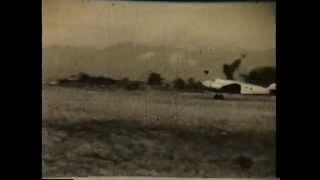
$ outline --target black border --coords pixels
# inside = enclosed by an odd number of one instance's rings
[[[281,10],[283,4],[277,2],[276,7],[276,68],[277,86],[276,119],[276,176],[279,177],[283,177],[283,172],[281,172],[281,169],[283,169],[283,158],[282,156],[283,152],[281,148],[281,143],[283,140],[280,135],[282,131],[282,126],[283,122],[284,121],[280,120],[284,118],[283,110],[281,106],[282,103],[285,102],[284,91],[284,87],[281,83],[286,81],[284,76],[286,75],[285,71],[284,73],[286,64],[282,60],[282,59],[286,59],[284,57],[284,52],[280,49],[286,45],[282,42],[285,42],[286,37],[279,34],[284,33],[281,29],[284,24],[285,21],[284,16],[284,8]],[[280,61],[281,58],[281,62]]]
[[[9,164],[13,164],[13,170],[11,175],[15,177],[20,176],[25,179],[41,179],[42,169],[41,163],[42,159],[41,155],[42,149],[41,135],[42,125],[42,109],[41,105],[42,97],[42,11],[42,0],[34,0],[36,1],[21,3],[18,15],[20,17],[13,20],[14,27],[17,31],[11,36],[17,36],[15,45],[20,46],[19,51],[16,50],[14,54],[19,56],[19,64],[17,76],[13,75],[13,78],[23,78],[19,85],[12,86],[17,89],[12,96],[16,96],[20,99],[19,103],[13,102],[14,105],[19,107],[19,111],[15,110],[11,113],[16,118],[11,118],[13,121],[18,118],[19,122],[12,122],[16,132],[18,131],[16,139],[12,141],[9,147],[9,151],[15,153],[10,156],[10,160]],[[282,0],[276,1],[277,42],[276,47],[277,69],[277,158],[276,175],[282,179],[292,179],[289,175],[289,166],[285,166],[285,162],[293,155],[294,151],[287,151],[287,144],[294,143],[290,139],[287,126],[290,115],[289,104],[293,105],[292,100],[289,96],[289,76],[290,72],[289,69],[292,57],[288,58],[289,54],[289,46],[294,44],[287,43],[290,41],[288,30],[289,22],[289,14],[288,3]],[[173,1],[167,0],[163,2],[167,2],[265,2],[269,0],[259,0],[261,1],[247,0],[240,1],[232,0],[203,0],[199,1],[189,0],[175,0]],[[16,67],[18,63],[16,60],[14,64]],[[144,1],[142,0],[130,0],[133,1]],[[152,0],[143,0],[147,2]],[[155,0],[158,2],[162,0]]]
[[[171,3],[169,2],[178,3],[207,3],[230,2],[258,2],[256,3],[263,2],[275,2],[275,0],[118,0],[121,1],[128,1],[145,2],[162,2]]]
[[[41,134],[42,126],[42,109],[41,105],[42,97],[42,66],[41,62],[42,56],[42,0],[33,0],[35,1],[12,2],[12,5],[3,5],[3,9],[7,9],[3,18],[9,21],[9,25],[4,25],[2,29],[6,29],[10,32],[2,35],[9,39],[8,43],[3,43],[7,47],[11,47],[11,51],[3,50],[8,56],[2,59],[13,64],[2,66],[3,70],[7,70],[5,79],[10,79],[7,83],[3,83],[11,95],[5,94],[6,98],[9,100],[5,107],[11,106],[10,111],[6,109],[4,113],[8,113],[8,117],[0,119],[11,125],[3,125],[2,129],[6,130],[5,139],[10,139],[8,145],[3,145],[3,149],[7,150],[7,154],[2,154],[4,158],[9,159],[2,163],[6,168],[1,171],[11,177],[1,179],[32,179],[36,180],[41,178],[42,173],[41,168],[42,159],[41,155],[42,149],[42,138]]]
[[[25,112],[22,113],[26,115],[31,117],[22,119],[24,121],[22,128],[27,129],[29,135],[33,137],[29,138],[36,143],[31,143],[30,140],[26,140],[26,148],[20,150],[25,151],[24,149],[29,149],[25,152],[25,156],[31,161],[26,161],[25,164],[26,170],[25,174],[21,174],[21,176],[26,177],[30,174],[33,179],[41,179],[42,173],[42,0],[36,0],[32,2],[34,8],[29,9],[27,14],[31,16],[30,19],[26,20],[26,24],[29,24],[28,35],[26,35],[26,44],[30,44],[29,46],[25,47],[28,55],[30,55],[30,60],[24,68],[29,70],[31,75],[26,76],[25,81],[27,88],[25,93],[26,99]],[[33,165],[29,162],[34,162],[34,165]],[[30,124],[31,120],[34,124]],[[23,8],[30,8],[27,6]],[[28,23],[31,21],[31,24]]]

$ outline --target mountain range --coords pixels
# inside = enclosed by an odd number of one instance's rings
[[[158,72],[167,80],[171,80],[178,77],[185,79],[192,77],[197,80],[201,80],[211,78],[225,78],[222,69],[224,63],[230,64],[236,59],[240,58],[241,54],[246,54],[246,58],[242,60],[238,73],[246,73],[255,67],[266,66],[275,66],[275,49],[257,50],[246,50],[236,47],[225,47],[215,48],[209,47],[185,48],[161,46],[152,46],[130,42],[125,42],[104,48],[82,47],[52,46],[43,48],[43,81],[49,81],[54,80],[82,72],[92,75],[110,77],[118,79],[127,78],[135,80],[145,80],[150,72]],[[205,74],[203,70],[208,70],[210,74]]]

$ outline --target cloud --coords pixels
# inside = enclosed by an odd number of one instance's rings
[[[44,0],[43,17],[43,27],[44,45],[47,46],[59,45],[64,46],[91,46],[101,48],[111,46],[118,43],[130,41],[150,45],[160,45],[178,47],[223,47],[231,45],[243,48],[262,49],[274,48],[275,44],[275,26],[274,7],[273,3],[199,3],[195,4],[189,3],[178,3],[174,4],[162,3],[140,3],[121,1],[122,2],[104,1],[84,1],[76,0],[72,1],[58,0]]]
[[[184,54],[180,52],[176,52],[172,54],[171,54],[168,59],[168,62],[173,65],[175,65],[182,62],[183,58],[184,58]]]
[[[143,60],[149,60],[156,55],[156,53],[151,51],[144,53],[138,56],[138,59]]]
[[[197,65],[197,61],[193,59],[188,59],[187,62],[189,66],[196,66]]]
[[[197,60],[191,58],[187,58],[184,53],[180,52],[176,52],[172,54],[171,54],[168,59],[169,64],[174,65],[187,65],[192,67],[197,65],[198,64]]]

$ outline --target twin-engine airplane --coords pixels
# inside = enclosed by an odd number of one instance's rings
[[[276,89],[276,83],[273,83],[266,87],[261,86],[232,80],[234,72],[238,69],[241,63],[242,59],[246,57],[248,55],[244,54],[241,54],[241,57],[235,60],[233,63],[229,64],[224,64],[223,69],[223,71],[226,76],[228,80],[222,79],[206,80],[201,82],[204,87],[209,91],[217,92],[216,93],[215,98],[223,98],[223,93],[233,94],[250,95],[275,95]],[[204,71],[205,74],[209,74],[209,73],[208,69]]]
[[[247,95],[274,95],[276,90],[276,85],[277,84],[273,83],[267,87],[266,88],[261,86],[245,83],[237,81],[229,80],[217,79],[213,79],[215,80],[207,80],[202,82],[202,85],[206,87],[208,91],[212,91],[218,93],[238,94]]]

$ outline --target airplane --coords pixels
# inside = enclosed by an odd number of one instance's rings
[[[239,81],[220,79],[215,79],[211,80],[206,80],[201,82],[202,84],[208,91],[212,91],[217,93],[215,97],[215,98],[219,98],[222,99],[223,97],[223,93],[233,94],[250,95],[275,95],[276,89],[276,83],[271,83],[268,87],[264,87],[257,85],[246,83],[244,83]]]

